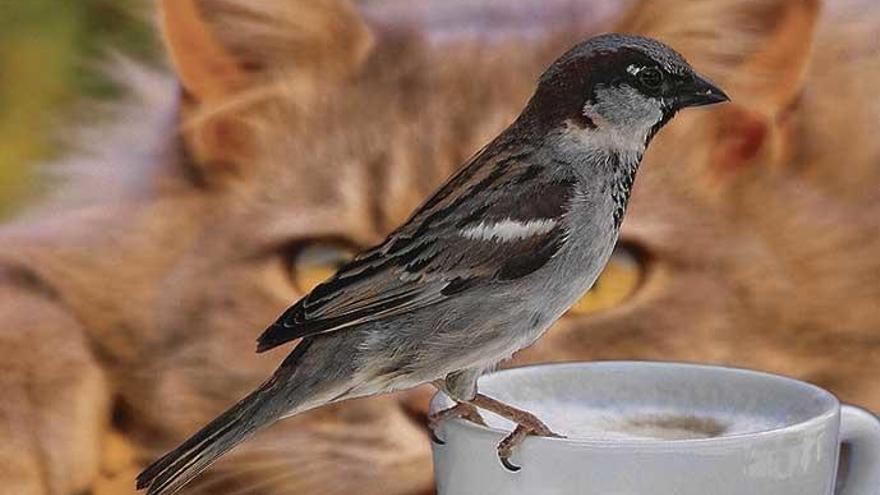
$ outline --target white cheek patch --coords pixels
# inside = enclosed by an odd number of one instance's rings
[[[660,100],[645,96],[635,89],[627,85],[622,85],[618,87],[602,87],[597,89],[595,101],[587,103],[583,110],[586,116],[596,115],[616,127],[628,129],[649,129],[662,119],[663,114]]]
[[[597,89],[595,101],[587,102],[583,109],[583,114],[594,122],[596,128],[584,133],[592,146],[602,149],[617,150],[643,151],[648,133],[663,117],[661,102],[654,98],[646,97],[630,86],[623,85],[618,87],[606,87]]]
[[[510,219],[506,219],[501,221],[487,224],[483,223],[461,230],[460,233],[463,237],[474,240],[487,241],[498,241],[503,242],[508,241],[525,239],[537,235],[542,235],[552,230],[557,224],[556,220],[550,219],[530,220],[526,222],[522,222]]]

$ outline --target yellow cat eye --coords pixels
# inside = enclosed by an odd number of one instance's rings
[[[611,257],[606,267],[594,285],[575,305],[571,307],[568,314],[575,316],[595,313],[616,307],[631,297],[636,291],[641,282],[643,274],[643,267],[640,256],[630,247],[623,245],[618,245]]]
[[[640,283],[643,275],[643,268],[639,254],[626,245],[618,245],[601,275],[594,285],[569,311],[569,315],[582,315],[608,310],[622,303],[634,294]],[[329,241],[319,241],[310,243],[297,248],[293,257],[290,269],[294,285],[301,294],[309,293],[313,288],[333,275],[356,254],[355,250],[340,243]]]
[[[326,280],[336,273],[340,267],[350,260],[356,254],[354,250],[338,243],[328,242],[314,242],[298,248],[293,258],[291,268],[291,277],[296,288],[300,293],[304,294],[309,292],[320,283]]]

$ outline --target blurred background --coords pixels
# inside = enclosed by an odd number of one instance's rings
[[[56,136],[62,120],[70,115],[71,106],[84,100],[105,100],[119,97],[120,91],[100,72],[101,61],[114,54],[126,54],[146,62],[155,61],[160,51],[153,28],[153,12],[146,2],[135,0],[80,0],[73,2],[61,2],[50,0],[36,0],[24,2],[6,1],[0,8],[0,103],[0,218],[9,217],[17,205],[40,189],[40,180],[34,173],[33,164],[56,158],[64,151]]]
[[[543,68],[568,46],[588,36],[611,29],[654,36],[671,44],[733,97],[731,105],[681,114],[654,140],[639,174],[618,247],[597,285],[534,346],[517,355],[513,364],[606,359],[640,359],[708,362],[766,370],[814,382],[855,404],[880,411],[880,109],[880,4],[871,0],[380,0],[32,0],[0,2],[0,390],[0,486],[17,494],[132,494],[135,473],[263,381],[286,353],[252,354],[253,339],[278,313],[401,222],[442,181],[517,115]],[[281,422],[228,456],[194,485],[190,493],[422,495],[433,492],[425,423],[428,388],[329,407]]]

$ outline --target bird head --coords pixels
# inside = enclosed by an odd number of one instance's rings
[[[724,102],[730,100],[724,92],[696,72],[679,53],[659,41],[635,35],[605,34],[588,40],[576,45],[554,62],[541,77],[536,92],[523,114],[524,121],[550,130],[560,128],[598,131],[613,135],[620,140],[632,139],[642,146],[681,109]]]

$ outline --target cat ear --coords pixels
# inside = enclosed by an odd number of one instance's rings
[[[253,110],[260,99],[261,89],[271,87],[273,81],[281,77],[301,88],[300,92],[287,92],[307,98],[310,88],[332,79],[342,79],[355,73],[372,48],[373,36],[355,8],[346,0],[159,0],[159,23],[165,44],[185,95],[181,117],[187,147],[197,163],[209,172],[215,169],[235,170],[248,154],[251,138],[242,114]]]
[[[785,154],[787,131],[785,118],[802,91],[811,59],[814,33],[820,10],[819,0],[642,0],[622,20],[619,30],[639,33],[663,40],[682,53],[698,71],[709,76],[731,96],[731,103],[716,109],[720,122],[713,163],[724,168],[739,168],[749,163],[779,162]]]
[[[246,74],[243,68],[215,36],[212,30],[202,17],[197,0],[162,0],[159,5],[159,25],[173,65],[182,86],[189,95],[201,102],[216,100],[233,93],[245,85]]]

